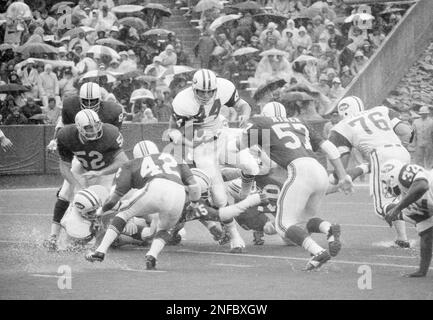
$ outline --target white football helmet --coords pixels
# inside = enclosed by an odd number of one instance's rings
[[[101,98],[101,90],[100,86],[96,83],[92,82],[87,82],[82,85],[80,89],[80,94],[79,92],[81,107],[83,109],[91,109],[97,112],[98,112],[100,106]]]
[[[261,115],[267,117],[277,117],[286,118],[287,116],[285,107],[281,103],[273,101],[264,105],[261,112]]]
[[[339,103],[338,102],[337,108],[339,115],[343,118],[344,118],[356,115],[364,111],[365,110],[364,105],[361,99],[355,96],[351,96],[343,98]]]
[[[102,127],[103,125],[98,115],[95,111],[89,109],[85,109],[78,112],[75,117],[75,123],[81,137],[85,140],[90,140],[88,141],[96,140],[102,137],[103,132]]]
[[[145,157],[152,154],[156,154],[160,153],[159,149],[155,143],[149,140],[144,140],[139,142],[134,146],[133,151],[133,155],[134,159],[141,158]]]
[[[201,69],[196,71],[193,77],[192,82],[192,87],[196,101],[201,105],[205,105],[209,103],[215,99],[217,90],[217,78],[214,72],[210,70],[206,69]]]
[[[395,197],[400,195],[401,191],[398,182],[399,175],[404,165],[405,164],[398,160],[388,160],[381,166],[380,171],[382,185],[384,189],[385,197]]]
[[[108,190],[104,187],[99,185],[95,185],[85,189],[81,190],[77,192],[73,200],[73,205],[76,210],[84,219],[92,221],[96,219],[96,212],[98,208],[100,208],[108,197]]]
[[[191,171],[193,174],[201,189],[201,198],[204,199],[209,199],[210,197],[210,191],[211,181],[207,174],[201,170],[196,168],[192,168]]]

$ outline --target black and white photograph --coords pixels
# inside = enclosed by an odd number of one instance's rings
[[[280,302],[291,300],[433,300],[433,23],[433,0],[0,0],[0,300],[141,300],[162,319],[233,317],[279,319],[276,309],[287,310]]]

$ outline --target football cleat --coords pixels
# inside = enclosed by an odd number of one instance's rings
[[[324,250],[318,254],[317,255],[312,257],[307,263],[307,264],[303,270],[304,271],[309,271],[320,268],[323,264],[330,260],[331,258],[330,254],[325,250]]]
[[[229,242],[230,240],[229,235],[225,232],[226,231],[219,228],[219,227],[215,225],[210,228],[209,231],[212,235],[215,242],[216,241],[221,245],[223,245]]]
[[[395,243],[399,248],[410,248],[410,244],[409,241],[400,240],[396,240]]]
[[[331,236],[335,237],[333,241],[329,241],[328,246],[329,244],[329,252],[331,257],[336,257],[339,252],[340,251],[342,246],[340,241],[341,229],[340,225],[338,224],[332,224],[330,230],[329,229],[328,240]]]
[[[101,252],[95,251],[90,251],[85,255],[85,259],[90,262],[96,262],[94,261],[102,262],[104,260],[105,254]]]
[[[43,247],[47,248],[49,252],[53,252],[57,251],[58,248],[57,243],[57,237],[55,235],[51,235],[49,238],[49,239],[44,240],[43,245]]]
[[[176,232],[176,234],[175,232],[167,243],[167,245],[173,245],[171,246],[178,245],[182,240],[182,238],[180,234]]]
[[[149,270],[155,270],[156,266],[156,258],[150,255],[146,255],[145,257],[146,269]]]
[[[264,232],[262,231],[254,231],[253,234],[253,241],[254,245],[263,245],[265,243],[264,238]]]
[[[245,252],[245,244],[242,238],[238,237],[235,238],[230,240],[230,244],[231,250],[230,248],[230,253],[241,253]]]

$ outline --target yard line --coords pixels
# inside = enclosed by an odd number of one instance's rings
[[[5,213],[0,213],[0,216],[52,216],[53,214],[34,213],[17,213],[7,212]]]
[[[122,271],[142,272],[159,273],[165,273],[168,271],[160,270],[153,270],[139,269],[123,268],[119,269]]]
[[[45,187],[43,188],[25,188],[7,189],[0,189],[0,193],[3,192],[22,192],[39,191],[54,191],[59,189],[59,187]]]
[[[259,258],[272,259],[283,260],[287,260],[304,261],[305,262],[309,260],[308,258],[284,257],[280,256],[262,255],[249,254],[243,253],[245,254],[240,254],[220,252],[213,252],[197,251],[185,249],[186,250],[179,250],[179,252],[184,252],[196,254],[200,254],[215,255],[247,257]],[[372,262],[353,261],[341,260],[331,260],[331,262],[339,264],[359,265],[380,266],[388,267],[405,268],[418,268],[418,266],[393,264]],[[433,267],[428,268],[433,270]]]
[[[53,278],[57,278],[64,277],[59,275],[54,275],[38,274],[31,274],[31,276],[38,277]]]
[[[210,265],[221,266],[235,267],[244,268],[248,268],[253,267],[252,265],[236,264],[232,264],[218,263],[214,263]]]
[[[387,255],[375,255],[378,257],[394,258],[412,259],[416,259],[418,257],[414,256],[403,256]]]

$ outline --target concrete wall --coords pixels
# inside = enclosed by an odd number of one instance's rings
[[[377,52],[371,58],[366,66],[361,73],[357,75],[347,89],[345,96],[354,95],[361,98],[367,108],[381,104],[388,95],[391,90],[394,89],[410,66],[415,62],[417,58],[433,39],[433,0],[419,0],[416,4],[411,7]]]

